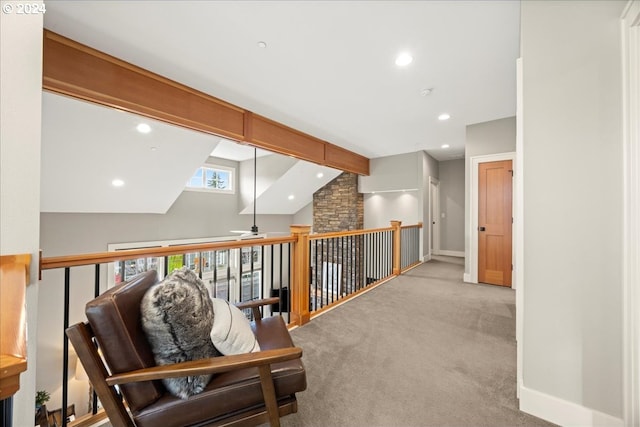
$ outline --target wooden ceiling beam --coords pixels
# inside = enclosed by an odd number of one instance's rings
[[[186,128],[214,135],[334,168],[363,175],[369,175],[369,159],[365,157],[279,123],[109,55],[48,30],[44,30],[43,61],[43,89],[68,96],[137,114]]]

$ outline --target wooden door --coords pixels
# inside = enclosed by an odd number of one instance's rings
[[[478,216],[478,281],[484,283],[512,287],[512,191],[512,160],[479,163]]]

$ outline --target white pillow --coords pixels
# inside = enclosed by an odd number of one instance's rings
[[[212,342],[218,351],[224,355],[232,355],[260,351],[259,345],[248,320],[240,309],[225,300],[217,298],[212,298],[214,315],[213,322],[213,326],[210,334]]]

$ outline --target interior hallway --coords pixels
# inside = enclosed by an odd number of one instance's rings
[[[303,359],[308,372],[308,389],[299,395],[299,412],[281,419],[283,426],[548,426],[554,425],[517,410],[516,388],[515,290],[494,286],[462,283],[463,267],[460,258],[438,257],[398,277],[292,331],[294,343],[304,349]]]

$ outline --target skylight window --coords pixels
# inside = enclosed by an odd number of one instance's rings
[[[197,169],[186,185],[186,190],[206,191],[228,193],[235,193],[234,181],[235,169],[216,165],[206,165]]]

